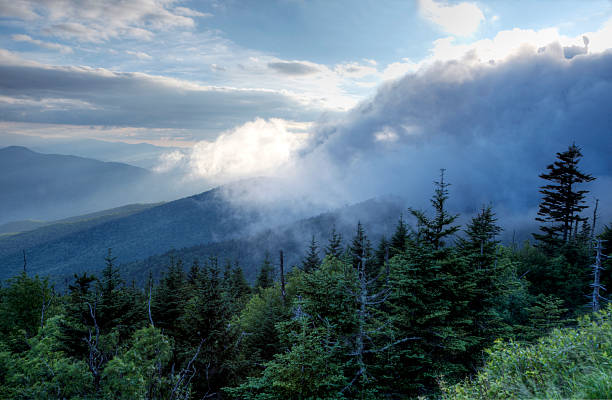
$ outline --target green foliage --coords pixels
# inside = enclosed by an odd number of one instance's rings
[[[50,318],[36,336],[27,340],[28,350],[12,355],[0,347],[0,389],[0,398],[7,399],[32,399],[63,398],[84,399],[93,389],[93,378],[84,362],[66,356],[61,349],[59,322],[62,316],[55,316]]]
[[[305,258],[302,263],[302,270],[308,273],[312,271],[318,267],[321,262],[318,253],[318,247],[314,235],[313,235]]]
[[[52,316],[56,308],[55,295],[46,278],[42,279],[37,276],[30,278],[25,271],[7,281],[7,287],[0,289],[0,334],[5,337],[5,341],[13,351],[24,350],[27,346],[25,341],[29,338],[35,336],[46,318]]]
[[[339,361],[341,357],[341,347],[338,342],[334,340],[333,329],[326,321],[318,322],[300,311],[300,303],[293,319],[279,324],[279,328],[282,332],[290,346],[288,351],[276,354],[273,360],[266,363],[262,376],[256,377],[249,377],[245,383],[236,388],[227,389],[227,393],[233,398],[248,399],[340,399],[345,398],[340,393],[347,381],[343,373],[343,367]]]
[[[169,397],[174,377],[165,375],[163,372],[171,358],[173,345],[171,339],[161,333],[158,328],[148,327],[135,331],[130,348],[122,354],[115,356],[108,364],[104,370],[103,377],[103,394],[105,399],[165,399]]]
[[[342,235],[336,231],[335,225],[331,233],[328,241],[328,245],[325,248],[325,257],[331,257],[340,258],[343,252],[342,243]]]
[[[434,193],[430,201],[434,211],[434,216],[430,219],[423,211],[411,209],[409,211],[417,220],[417,236],[418,240],[433,246],[434,250],[438,250],[445,245],[444,239],[454,234],[459,230],[459,226],[452,225],[459,215],[452,215],[448,213],[446,203],[449,197],[448,192],[448,188],[450,184],[444,181],[444,176],[445,170],[441,168],[440,175],[440,181],[434,182],[435,186]]]
[[[265,289],[273,286],[274,282],[274,267],[270,259],[269,253],[266,253],[263,263],[260,269],[260,272],[255,283],[255,288]]]
[[[607,310],[580,318],[576,328],[555,329],[547,336],[541,338],[534,344],[523,344],[512,341],[497,341],[489,351],[486,364],[473,379],[453,386],[443,385],[445,399],[496,399],[519,398],[595,399],[610,398],[612,389],[612,307]]]

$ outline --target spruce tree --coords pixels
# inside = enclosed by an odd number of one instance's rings
[[[335,225],[332,229],[328,243],[328,245],[325,249],[325,256],[330,257],[341,258],[343,253],[342,244],[342,235],[336,231]]]
[[[256,280],[255,287],[259,289],[264,289],[270,287],[274,285],[274,267],[270,259],[270,255],[267,251],[258,276]]]
[[[499,242],[496,237],[503,229],[496,224],[497,220],[491,206],[483,206],[479,212],[471,221],[465,230],[466,238],[460,238],[458,241],[458,246],[464,254],[469,255],[476,259],[476,264],[478,268],[485,266],[490,267],[495,255],[495,249]]]
[[[459,215],[450,215],[446,208],[446,203],[449,197],[448,192],[448,188],[451,184],[444,182],[445,169],[440,169],[440,181],[434,182],[435,186],[434,194],[430,201],[434,209],[434,218],[429,218],[423,211],[410,209],[411,214],[417,219],[417,230],[418,239],[432,245],[435,251],[446,245],[443,239],[454,234],[459,230],[458,226],[452,225]]]
[[[558,242],[565,243],[570,240],[577,223],[586,219],[579,214],[586,208],[584,198],[588,190],[578,190],[577,185],[596,179],[588,174],[584,173],[578,169],[578,164],[582,156],[581,149],[573,143],[566,151],[557,153],[557,161],[547,166],[548,173],[541,173],[539,177],[549,182],[542,186],[540,192],[543,196],[542,201],[539,206],[537,221],[544,223],[540,228],[542,233],[533,235],[535,239],[544,244],[553,245]]]
[[[313,235],[305,258],[302,263],[302,270],[307,273],[311,272],[316,269],[320,265],[321,261],[318,254],[318,247],[314,235]]]
[[[408,230],[406,225],[403,219],[403,215],[400,215],[395,231],[390,241],[389,246],[389,258],[401,253],[406,250],[406,240],[408,236]]]

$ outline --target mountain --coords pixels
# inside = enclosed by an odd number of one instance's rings
[[[126,164],[102,161],[74,156],[51,154],[41,154],[19,146],[11,146],[0,149],[0,204],[0,223],[22,219],[55,219],[117,206],[138,200],[140,183],[150,176],[150,171]]]
[[[181,260],[187,270],[196,259],[200,265],[215,257],[221,266],[228,264],[240,266],[249,282],[253,283],[266,256],[278,267],[279,261],[279,250],[283,250],[285,263],[288,269],[301,264],[313,236],[317,243],[321,260],[332,229],[342,235],[345,248],[350,243],[356,231],[357,221],[361,222],[374,248],[383,235],[389,236],[393,234],[400,215],[405,209],[401,200],[389,197],[370,200],[280,226],[264,230],[256,234],[234,239],[171,250],[162,254],[158,254],[139,261],[124,264],[120,266],[121,273],[127,279],[145,283],[150,271],[156,279],[162,275],[171,262]]]
[[[81,223],[66,228],[65,224],[54,224],[27,232],[0,238],[0,280],[11,276],[23,263],[23,250],[27,255],[28,271],[35,274],[61,276],[84,270],[95,270],[103,264],[103,258],[109,247],[118,258],[116,262],[129,262],[138,260],[176,248],[181,248],[204,243],[216,242],[249,235],[266,227],[278,225],[282,221],[288,222],[298,219],[300,215],[294,211],[294,204],[290,202],[284,205],[274,201],[259,202],[251,196],[257,191],[270,192],[276,187],[273,181],[261,179],[252,179],[220,187],[203,193],[162,204],[136,213],[95,224]]]
[[[152,169],[160,165],[160,155],[178,150],[176,147],[161,147],[146,143],[136,143],[114,142],[92,139],[87,139],[44,137],[31,135],[12,134],[0,131],[0,147],[13,146],[25,146],[31,150],[41,153],[56,154],[67,154],[104,161],[112,161],[124,163],[148,169]]]
[[[153,203],[151,204],[133,204],[111,209],[50,222],[42,221],[17,221],[0,225],[0,240],[2,241],[0,245],[0,252],[8,253],[22,250],[43,243],[63,237],[71,233],[82,231],[88,228],[142,211],[161,204],[162,203]],[[21,233],[17,229],[22,229]]]
[[[247,276],[251,278],[267,250],[276,255],[279,248],[283,248],[287,255],[288,265],[299,262],[304,247],[313,233],[322,243],[334,224],[349,238],[358,220],[362,221],[374,237],[393,228],[401,209],[397,202],[376,200],[322,214],[314,218],[305,218],[294,202],[268,200],[263,202],[253,197],[253,192],[270,193],[277,188],[274,180],[252,179],[220,187],[199,194],[106,220],[97,219],[70,223],[57,223],[26,232],[0,238],[0,281],[14,275],[23,267],[23,251],[27,252],[27,273],[51,276],[54,281],[59,282],[76,272],[87,271],[99,271],[104,265],[104,257],[110,247],[118,263],[126,265],[124,277],[140,280],[144,271],[154,264],[157,272],[162,270],[168,257],[158,256],[157,261],[138,262],[154,255],[161,255],[173,249],[192,249],[185,253],[185,260],[189,262],[196,257],[203,259],[210,255],[222,255],[233,262],[238,261],[248,269]],[[305,207],[317,214],[317,208]]]

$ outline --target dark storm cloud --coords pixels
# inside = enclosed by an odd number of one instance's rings
[[[592,190],[589,202],[596,196],[609,202],[612,197],[612,52],[566,58],[561,47],[554,44],[538,51],[524,51],[503,62],[485,64],[468,59],[435,64],[380,88],[373,98],[361,104],[341,119],[319,123],[312,146],[301,164],[302,181],[326,182],[323,186],[353,199],[362,199],[382,193],[401,193],[417,206],[426,206],[439,168],[447,168],[447,179],[451,181],[451,202],[457,211],[469,212],[491,201],[501,213],[523,213],[538,206],[539,198],[538,188],[543,182],[537,176],[554,160],[556,152],[564,151],[574,140],[583,150],[582,168],[599,179],[589,186]],[[606,210],[607,218],[612,218],[612,210]]]
[[[306,63],[298,62],[272,62],[268,63],[268,67],[282,74],[289,75],[306,75],[315,73],[320,71],[319,69],[313,66]]]
[[[0,102],[0,119],[7,121],[70,124],[126,126],[141,127],[198,129],[216,132],[236,126],[258,117],[279,117],[295,120],[312,119],[318,110],[310,109],[288,95],[268,90],[204,87],[181,81],[138,73],[120,73],[104,70],[79,67],[54,67],[6,64],[0,66],[0,90],[3,96]]]

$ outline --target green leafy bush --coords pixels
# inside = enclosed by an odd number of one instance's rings
[[[533,344],[523,344],[512,341],[505,342],[498,339],[488,352],[488,360],[480,372],[472,379],[453,386],[447,386],[442,382],[443,398],[448,399],[459,399],[560,398],[593,399],[612,398],[612,305],[605,310],[580,318],[575,328],[556,329]]]

